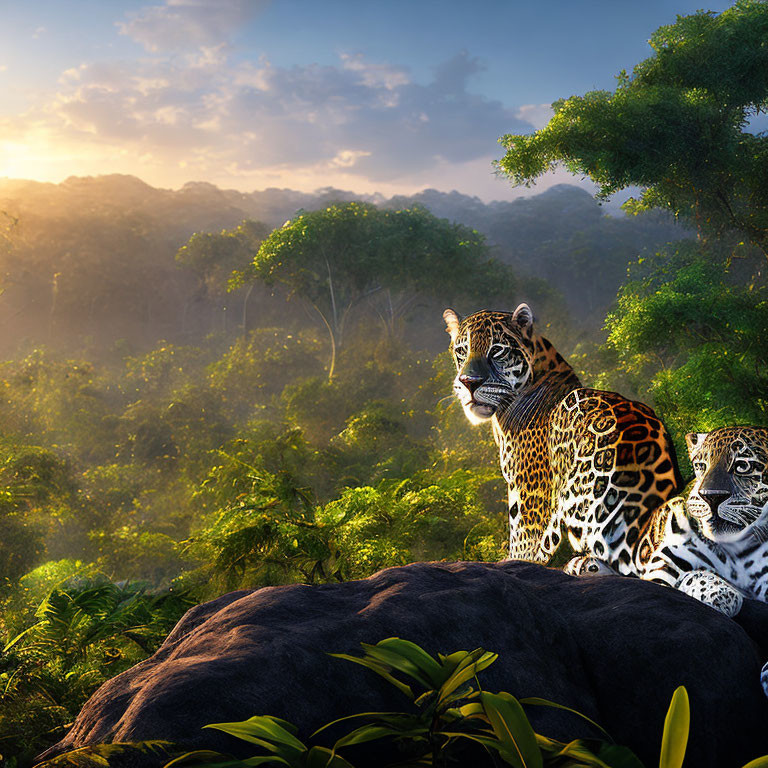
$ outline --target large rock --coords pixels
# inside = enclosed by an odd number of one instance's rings
[[[167,739],[195,747],[237,750],[238,742],[228,736],[199,727],[207,723],[240,720],[255,714],[273,714],[298,723],[305,735],[331,719],[354,712],[403,708],[408,703],[397,691],[375,675],[348,662],[328,657],[327,652],[358,652],[360,641],[372,643],[393,635],[412,640],[434,653],[481,647],[500,653],[500,659],[481,675],[486,690],[506,690],[519,697],[541,696],[577,709],[603,725],[617,741],[633,748],[648,766],[657,763],[664,716],[674,688],[682,684],[688,688],[693,716],[687,766],[729,768],[768,752],[768,704],[758,682],[768,636],[768,606],[747,601],[743,626],[674,590],[633,579],[613,576],[575,578],[540,566],[510,561],[497,564],[465,563],[421,563],[385,570],[365,580],[318,586],[292,585],[231,593],[189,610],[154,656],[104,684],[86,704],[68,735],[47,756],[80,746],[108,741]],[[572,738],[593,735],[581,720],[561,711],[534,708],[533,724],[546,735]]]

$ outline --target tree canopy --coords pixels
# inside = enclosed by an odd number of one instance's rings
[[[655,55],[637,64],[631,75],[620,72],[616,91],[595,91],[554,102],[554,115],[547,126],[531,135],[506,135],[499,139],[507,151],[496,167],[516,184],[527,184],[562,163],[571,172],[587,176],[599,185],[599,196],[604,198],[635,184],[645,189],[638,200],[630,200],[626,207],[633,212],[657,207],[694,220],[700,232],[739,232],[768,253],[768,137],[749,131],[749,120],[768,108],[768,3],[763,0],[739,0],[722,14],[702,11],[678,18],[674,24],[658,28],[649,41]]]
[[[513,272],[490,257],[482,235],[468,227],[437,218],[421,206],[400,210],[385,210],[366,203],[332,204],[323,210],[302,213],[271,233],[258,250],[248,275],[269,285],[282,284],[293,295],[303,298],[317,313],[328,331],[332,349],[329,376],[333,377],[336,349],[342,345],[345,327],[351,312],[365,299],[376,297],[374,307],[389,330],[393,331],[396,322],[419,296],[439,296],[446,299],[473,292],[485,295],[496,295],[505,290],[513,293],[516,283]]]

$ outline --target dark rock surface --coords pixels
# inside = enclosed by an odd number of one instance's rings
[[[331,719],[354,712],[407,708],[407,702],[393,687],[359,666],[327,656],[327,652],[358,653],[360,641],[373,643],[392,635],[412,640],[433,653],[481,647],[500,653],[500,659],[481,675],[482,687],[491,691],[505,690],[519,697],[541,696],[577,709],[603,725],[617,741],[633,748],[647,765],[657,764],[663,721],[673,690],[681,683],[688,688],[693,716],[687,766],[729,768],[768,752],[768,702],[760,688],[759,675],[768,639],[768,606],[748,601],[742,625],[671,589],[625,577],[573,577],[540,566],[510,561],[501,563],[421,563],[385,570],[365,580],[315,587],[295,585],[231,593],[188,611],[154,656],[104,684],[85,705],[70,732],[47,756],[80,746],[108,741],[167,739],[198,747],[236,750],[238,742],[225,735],[199,727],[207,723],[246,719],[255,714],[273,714],[300,724],[305,735]],[[582,721],[567,713],[532,707],[532,721],[540,732],[555,737],[595,736]]]

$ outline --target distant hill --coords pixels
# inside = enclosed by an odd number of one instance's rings
[[[562,294],[578,328],[597,329],[626,274],[627,263],[643,252],[689,234],[661,214],[639,216],[609,215],[583,188],[567,185],[555,186],[541,194],[508,202],[485,203],[476,197],[427,189],[413,196],[363,196],[330,187],[311,193],[275,188],[247,193],[222,189],[205,182],[190,182],[178,190],[157,189],[131,175],[71,177],[59,184],[0,178],[0,235],[0,279],[4,292],[0,299],[0,320],[6,332],[0,343],[0,354],[44,342],[67,348],[88,345],[103,348],[121,339],[142,347],[161,338],[174,339],[189,333],[191,317],[196,319],[199,329],[215,327],[214,314],[225,327],[227,297],[206,292],[196,277],[175,264],[174,255],[193,233],[228,229],[247,219],[261,220],[271,228],[279,226],[301,209],[314,210],[335,201],[362,199],[387,207],[425,206],[437,216],[466,224],[485,234],[497,257],[515,267],[522,274],[541,278]],[[268,317],[270,304],[266,295],[260,305]]]

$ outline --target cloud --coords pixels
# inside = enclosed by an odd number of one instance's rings
[[[405,69],[369,61],[359,54],[341,56],[338,66],[273,67],[267,60],[230,64],[224,43],[178,56],[84,64],[65,71],[59,79],[59,92],[44,109],[25,119],[61,134],[61,143],[84,142],[114,147],[174,163],[182,162],[202,175],[222,166],[238,177],[265,170],[319,173],[341,168],[366,180],[389,182],[448,163],[464,163],[490,154],[502,133],[531,131],[532,125],[500,102],[471,91],[469,83],[482,64],[463,52],[438,66],[430,83],[415,83]]]
[[[531,104],[523,105],[516,111],[516,117],[531,124],[537,130],[546,126],[554,114],[554,111],[549,103]]]
[[[462,169],[457,186],[473,173],[483,177],[488,189],[503,188],[493,180],[490,161],[498,149],[497,138],[506,132],[531,132],[535,115],[527,106],[516,110],[473,90],[471,78],[483,68],[480,60],[463,51],[437,66],[428,82],[416,82],[407,68],[370,60],[359,53],[343,53],[335,65],[274,66],[265,58],[253,61],[234,60],[220,30],[195,48],[165,52],[136,60],[88,62],[65,70],[59,78],[57,94],[25,115],[0,121],[0,129],[7,142],[38,147],[47,143],[58,155],[74,157],[82,164],[68,173],[134,172],[154,183],[179,185],[193,178],[241,188],[289,184],[306,190],[331,184],[388,191],[434,186],[429,178],[450,179],[451,168]],[[212,8],[210,3],[177,0],[143,11],[134,22],[151,12],[188,12],[187,21]],[[244,2],[220,2],[234,14],[243,12]]]
[[[174,50],[186,50],[202,46],[216,46],[229,39],[233,33],[256,16],[266,4],[267,0],[168,0],[162,5],[147,6],[131,16],[128,21],[118,23],[119,30],[151,51]]]

